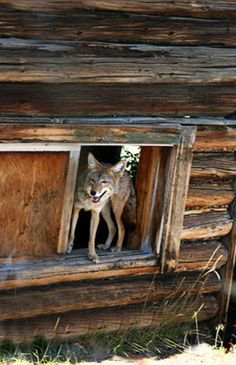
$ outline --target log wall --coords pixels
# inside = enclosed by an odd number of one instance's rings
[[[236,11],[234,2],[229,0],[212,2],[206,0],[192,4],[187,1],[180,1],[177,5],[170,1],[162,2],[156,0],[148,3],[142,0],[125,2],[113,1],[82,1],[74,0],[67,4],[50,0],[35,2],[33,1],[0,1],[1,11],[0,40],[1,49],[0,62],[0,81],[1,85],[0,106],[0,113],[35,115],[73,116],[84,115],[170,115],[174,116],[193,115],[203,115],[222,116],[235,112],[235,62],[236,29],[235,25]]]
[[[164,324],[181,323],[183,318],[191,322],[193,313],[202,309],[198,314],[198,321],[206,320],[213,317],[217,314],[219,307],[215,298],[211,295],[206,296],[199,296],[197,300],[181,301],[171,303],[167,310],[163,305],[148,305],[144,308],[143,306],[130,306],[121,308],[100,310],[79,311],[61,314],[60,316],[54,315],[33,318],[30,320],[21,319],[17,320],[8,320],[0,322],[1,326],[0,341],[9,338],[18,344],[32,341],[32,338],[43,337],[49,340],[67,341],[68,340],[77,340],[79,336],[92,335],[95,333],[122,331],[137,327],[144,328],[150,326],[158,326]],[[185,310],[187,305],[188,311]]]
[[[235,113],[236,109],[235,74],[236,46],[236,5],[234,0],[174,1],[116,0],[57,1],[49,0],[0,0],[0,128],[1,156],[0,163],[2,188],[6,175],[12,182],[1,190],[1,212],[9,210],[9,217],[20,216],[23,225],[27,225],[31,211],[38,211],[38,216],[48,218],[38,234],[26,229],[21,237],[20,252],[27,256],[33,252],[34,261],[25,256],[24,260],[12,259],[12,254],[17,252],[15,237],[21,234],[1,213],[1,237],[11,237],[13,242],[1,242],[0,277],[1,305],[0,340],[9,338],[18,343],[42,334],[49,338],[68,339],[101,330],[112,331],[133,326],[159,325],[160,318],[167,320],[169,314],[164,313],[164,304],[154,308],[152,302],[161,301],[165,296],[179,298],[184,291],[196,297],[190,313],[186,313],[186,305],[178,308],[174,320],[191,318],[193,312],[202,306],[198,319],[209,319],[216,315],[222,303],[213,298],[226,282],[229,289],[234,247],[230,236],[235,219],[230,208],[235,198],[236,150]],[[48,152],[35,158],[28,151],[25,159],[20,153],[2,151],[6,140],[34,147],[34,143],[45,141],[50,143],[67,142],[76,143],[78,136],[73,124],[81,123],[88,124],[87,116],[104,118],[97,123],[117,123],[117,116],[124,117],[120,123],[137,125],[162,123],[166,125],[177,124],[197,126],[196,141],[194,145],[191,175],[186,203],[179,262],[176,273],[165,274],[160,278],[160,268],[154,256],[127,252],[125,258],[115,254],[97,266],[88,263],[84,253],[74,253],[70,258],[64,259],[53,254],[57,241],[68,158],[68,154],[62,152],[60,158]],[[103,130],[100,126],[94,136],[87,135],[87,141],[96,143],[104,140]],[[201,271],[221,270],[226,264],[226,269],[220,278],[211,274],[202,277]],[[113,142],[125,141],[125,128],[122,136],[115,134],[109,136]],[[28,199],[29,205],[25,208],[15,202]],[[13,181],[22,187],[11,194]],[[229,243],[228,249],[223,245],[226,238]],[[92,293],[93,302],[88,295],[88,289]],[[228,307],[223,304],[222,313]],[[10,155],[10,165],[6,160]],[[147,227],[142,227],[143,235]],[[15,171],[21,172],[15,177]],[[44,201],[43,207],[38,203]]]

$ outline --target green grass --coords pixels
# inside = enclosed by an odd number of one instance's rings
[[[128,358],[138,357],[142,356],[156,358],[163,358],[176,353],[182,352],[191,344],[197,344],[205,340],[206,326],[202,332],[201,326],[198,322],[198,314],[201,309],[196,306],[198,298],[194,298],[188,293],[184,292],[182,296],[178,298],[171,296],[156,304],[152,304],[153,315],[160,315],[155,319],[159,326],[154,326],[146,328],[131,328],[115,333],[100,333],[80,338],[77,342],[69,343],[58,343],[54,341],[48,342],[41,338],[35,339],[31,344],[16,346],[11,343],[6,341],[0,344],[0,364],[7,363],[15,363],[23,365],[31,363],[38,364],[57,364],[55,363],[73,364],[78,363],[83,360],[100,360],[116,355]],[[219,347],[223,345],[220,336],[221,327],[218,327],[212,342],[213,347]],[[143,308],[143,314],[151,309],[145,302]],[[162,309],[162,313],[155,311],[155,306]],[[203,274],[200,274],[198,280],[202,279]],[[185,318],[186,322],[181,322],[181,318]],[[193,283],[193,288],[196,284],[197,283]]]
[[[192,322],[184,323],[168,326],[164,325],[140,329],[134,328],[110,334],[104,333],[84,337],[73,343],[58,343],[54,341],[50,342],[45,341],[41,338],[36,339],[32,344],[28,345],[15,346],[9,342],[2,343],[0,347],[0,364],[6,363],[8,364],[14,362],[23,365],[31,363],[38,364],[56,364],[60,363],[69,364],[73,364],[78,363],[83,360],[95,361],[99,361],[116,355],[127,358],[147,357],[162,358],[181,352],[192,342],[200,341],[201,334],[198,327],[196,331],[196,325],[193,318]]]
[[[202,333],[206,333],[206,331],[201,331],[198,321],[198,313],[202,307],[196,309],[196,302],[197,298],[193,298],[189,295],[185,293],[181,298],[169,298],[148,307],[147,302],[143,308],[143,314],[151,308],[153,312],[153,316],[157,316],[158,326],[151,326],[147,328],[129,328],[125,330],[113,333],[100,333],[80,338],[77,342],[65,343],[59,343],[55,341],[46,341],[42,338],[35,339],[31,344],[18,346],[6,341],[0,345],[0,364],[16,362],[21,365],[25,365],[30,363],[39,364],[57,364],[59,363],[72,364],[78,363],[83,360],[97,361],[117,355],[127,358],[146,357],[163,358],[181,352],[192,343],[200,343],[203,337]],[[212,345],[219,343],[219,331],[217,331],[217,338]],[[162,313],[154,310],[157,306],[162,308]],[[187,322],[180,322],[183,315]]]

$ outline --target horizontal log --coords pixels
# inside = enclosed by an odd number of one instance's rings
[[[4,340],[10,340],[17,344],[29,342],[32,342],[35,337],[42,337],[48,340],[55,340],[62,341],[79,339],[77,337],[99,333],[119,331],[135,328],[143,328],[153,326],[157,327],[164,324],[172,326],[182,322],[189,322],[193,320],[194,313],[198,313],[197,317],[198,321],[208,320],[214,317],[217,313],[219,309],[216,299],[211,294],[194,298],[188,300],[184,299],[166,303],[160,303],[143,306],[132,306],[121,308],[106,308],[102,310],[93,310],[46,316],[28,319],[3,321],[0,322],[0,343]]]
[[[38,143],[56,144],[61,143],[63,148],[63,144],[71,144],[73,150],[73,143],[78,150],[78,143],[86,145],[109,144],[113,144],[120,145],[125,144],[152,145],[172,146],[180,143],[182,130],[180,126],[176,125],[163,126],[162,124],[158,125],[121,125],[106,125],[90,124],[89,126],[85,124],[75,124],[33,125],[8,125],[0,124],[0,141],[2,144],[7,143],[13,143],[17,144],[26,143],[26,144],[33,143],[37,144]],[[192,127],[185,127],[186,136],[191,133]]]
[[[103,83],[116,84],[124,83],[133,84],[183,83],[188,84],[208,84],[236,82],[235,70],[236,48],[185,47],[178,47],[132,44],[98,43],[94,42],[90,43],[66,41],[47,41],[12,38],[0,38],[0,44],[2,48],[0,58],[0,82],[23,82],[56,83],[86,83],[99,84]]]
[[[64,148],[66,143],[71,145],[71,149],[78,148],[77,145],[73,147],[73,143],[92,144],[107,143],[125,144],[162,145],[172,145],[179,142],[181,131],[180,124],[195,126],[195,118],[170,118],[169,120],[165,118],[103,118],[71,118],[65,119],[61,118],[19,117],[0,117],[1,143],[39,143],[43,142],[50,143],[62,143],[61,150]],[[191,177],[194,178],[208,177],[207,168],[211,177],[214,171],[215,177],[232,177],[235,175],[234,168],[236,161],[234,154],[212,153],[195,153],[193,160]],[[198,130],[197,133],[197,142],[192,146],[196,150],[201,150],[232,151],[236,150],[236,128],[232,126],[227,128],[225,132],[220,131],[215,131],[216,125],[207,131],[208,141],[200,146],[199,141],[203,132]],[[221,137],[224,137],[223,143]],[[204,118],[201,123],[204,123]]]
[[[8,258],[4,259],[0,258],[0,290],[4,290],[53,284],[57,283],[109,278],[116,277],[129,277],[150,274],[160,273],[160,268],[154,255],[140,252],[141,251],[131,251],[118,253],[104,252],[98,252],[100,259],[100,263],[95,265],[88,260],[87,255],[87,251],[79,250],[79,252],[73,251],[69,256],[63,257],[55,257],[50,259],[32,260],[24,258],[9,260]],[[202,242],[193,242],[191,244],[181,243],[180,254],[177,271],[194,271],[214,268],[218,269],[226,263],[227,259],[227,251],[221,243],[216,241],[206,241],[206,243]]]
[[[235,178],[236,174],[236,159],[234,153],[194,153],[193,157],[191,175],[191,180],[200,179],[230,179]],[[216,144],[221,145],[222,151],[223,149],[221,140],[221,136],[219,141],[215,139]],[[227,146],[227,140],[224,140],[224,145]],[[230,141],[230,137],[228,135],[228,140],[232,147],[232,145]],[[209,137],[209,144],[211,144],[210,135]],[[232,142],[234,140],[234,136],[232,136]]]
[[[73,250],[70,255],[62,256],[55,255],[49,259],[34,260],[29,258],[23,258],[13,259],[10,263],[8,259],[1,258],[0,261],[0,289],[7,289],[54,284],[61,282],[97,279],[101,279],[109,277],[129,276],[144,275],[158,271],[157,261],[153,254],[137,251],[127,251],[125,250],[120,253],[114,253],[97,250],[101,263],[94,265],[88,258],[87,250],[79,249],[81,250]]]
[[[189,215],[185,216],[184,222],[184,226],[182,232],[181,238],[186,240],[207,239],[211,238],[224,236],[228,234],[231,230],[233,225],[233,221],[230,216],[228,212],[209,212],[211,213]]]
[[[231,183],[207,183],[202,181],[194,184],[194,182],[190,183],[189,188],[188,194],[186,202],[186,209],[201,207],[207,207],[218,206],[229,205],[233,202],[235,194]],[[192,171],[193,173],[193,168]]]
[[[199,127],[199,131],[201,127],[206,127],[214,129],[225,127],[223,128],[229,127],[236,128],[236,122],[234,119],[230,119],[222,117],[191,117],[187,116],[183,117],[123,117],[68,117],[70,116],[62,117],[56,117],[33,115],[35,116],[20,115],[22,116],[10,115],[0,115],[0,124],[11,124],[11,123],[24,125],[27,124],[40,124],[45,126],[45,127],[49,124],[63,124],[65,125],[69,124],[74,125],[80,124],[93,125],[93,124],[100,125],[124,125],[122,126],[131,125],[159,125],[161,124],[166,126],[171,125],[177,125],[192,126]]]
[[[197,241],[193,242],[183,241],[181,242],[179,259],[177,269],[178,272],[187,271],[197,271],[202,270],[202,271],[220,268],[227,262],[228,257],[228,253],[224,246],[218,241],[212,240],[207,240],[205,241]]]
[[[50,314],[57,314],[71,311],[104,308],[119,306],[125,306],[133,304],[152,303],[167,298],[178,298],[183,294],[194,295],[214,293],[221,289],[222,283],[218,276],[214,271],[206,276],[198,273],[180,274],[153,275],[146,277],[117,279],[93,282],[89,281],[72,284],[66,284],[61,286],[38,288],[37,290],[31,289],[1,293],[1,300],[0,304],[1,320],[12,319],[26,318]]]
[[[227,127],[222,130],[202,130],[198,131],[197,138],[194,146],[194,150],[199,152],[204,151],[235,151],[236,149],[236,129],[234,128]]]
[[[236,18],[236,6],[234,0],[204,0],[194,4],[186,0],[182,0],[177,3],[174,3],[170,0],[166,0],[164,3],[159,0],[148,1],[144,0],[131,0],[128,2],[125,0],[114,0],[110,1],[104,0],[87,0],[85,1],[71,0],[69,4],[62,1],[44,0],[40,0],[36,2],[32,0],[28,1],[22,0],[1,0],[0,4],[7,5],[10,9],[21,10],[26,10],[34,12],[46,13],[52,13],[56,12],[61,13],[70,12],[74,12],[81,9],[106,10],[110,11],[129,12],[145,14],[166,14],[186,16],[203,17]]]
[[[1,7],[1,11],[0,34],[5,37],[11,37],[30,38],[49,40],[66,40],[87,41],[125,43],[140,43],[184,45],[222,45],[231,47],[236,45],[236,26],[234,20],[215,19],[166,17],[155,15],[125,14],[118,12],[97,11],[95,12],[87,10],[74,9],[73,13],[68,13],[69,5],[66,12],[59,14],[55,11],[51,13],[42,13],[42,7],[38,13],[32,13],[31,7],[20,12],[6,5]]]
[[[105,84],[80,84],[79,86],[75,84],[64,84],[57,87],[51,84],[2,83],[0,97],[0,113],[7,115],[29,115],[62,117],[75,116],[125,116],[130,115],[137,116],[156,115],[181,116],[185,115],[212,116],[220,116],[229,114],[235,111],[236,99],[235,86],[231,84],[201,85],[174,85],[160,84],[156,85],[136,84],[117,84],[113,85]]]
[[[0,124],[27,124],[35,125],[39,124],[47,126],[49,124],[65,124],[63,125],[72,124],[83,124],[90,125],[88,124],[107,125],[119,125],[123,124],[123,126],[132,124],[137,125],[155,125],[162,124],[167,126],[169,125],[177,125],[206,126],[214,128],[231,126],[236,126],[236,120],[233,120],[222,117],[187,117],[189,116],[181,117],[135,117],[131,116],[117,117],[68,117],[70,116],[62,117],[53,117],[43,116],[41,117],[36,115],[34,116],[26,116],[22,115],[18,116],[14,116],[0,115]]]

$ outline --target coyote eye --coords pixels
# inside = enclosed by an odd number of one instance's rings
[[[90,183],[95,183],[95,180],[92,178],[90,178]]]
[[[102,180],[102,183],[105,184],[109,183],[109,181],[107,180]]]

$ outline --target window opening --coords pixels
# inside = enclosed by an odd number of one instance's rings
[[[102,208],[99,217],[99,222],[95,237],[96,249],[101,251],[101,247],[107,240],[109,235],[109,231],[115,230],[116,231],[112,240],[111,245],[108,249],[104,250],[103,254],[108,253],[113,251],[119,238],[119,222],[116,209],[122,209],[122,222],[124,225],[124,237],[122,246],[122,250],[127,250],[132,249],[129,240],[135,229],[137,224],[136,220],[137,210],[136,203],[135,180],[136,172],[139,160],[140,150],[140,146],[98,146],[82,147],[81,152],[75,192],[75,202],[78,198],[77,194],[81,195],[81,188],[86,194],[86,199],[92,200],[91,192],[92,186],[99,192],[104,190],[106,195],[106,189],[114,191],[110,198],[104,199],[101,203]],[[86,206],[82,206],[77,221],[75,230],[74,241],[72,250],[76,250],[89,247],[88,246],[92,216],[92,211],[97,209],[96,201],[89,210],[86,211]],[[88,157],[91,152],[98,162],[104,166],[114,167],[121,161],[126,161],[127,163],[125,171],[121,171],[120,178],[116,172],[115,176],[112,169],[104,170],[102,177],[99,169],[94,168],[93,179],[97,180],[91,184],[87,176],[90,172],[88,168]],[[123,203],[116,200],[116,189],[119,189],[122,199],[128,198],[124,208],[119,206]],[[103,209],[109,210],[111,216],[111,220],[105,221],[108,213],[104,216]],[[131,189],[129,197],[127,195],[127,189]],[[73,229],[73,215],[70,229]]]

